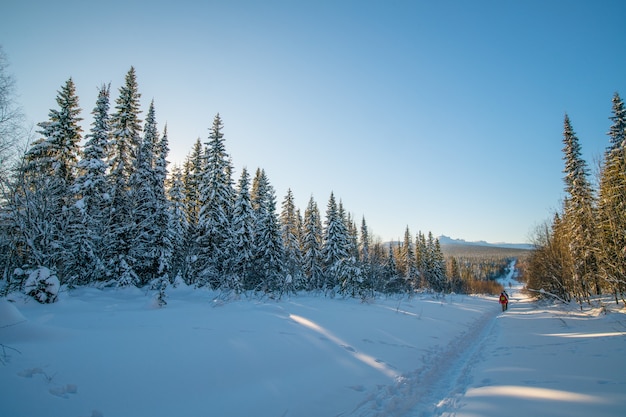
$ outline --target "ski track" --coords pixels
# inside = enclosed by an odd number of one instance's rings
[[[497,329],[497,319],[502,315],[489,312],[477,319],[467,331],[454,339],[446,347],[436,347],[424,355],[422,367],[398,378],[395,384],[381,387],[359,404],[350,415],[361,417],[405,416],[410,417],[431,417],[435,416],[448,417],[455,415],[455,411],[472,378],[472,367],[481,360],[485,345],[494,340]],[[510,282],[514,275],[515,271],[513,262],[507,275],[503,281]]]
[[[497,316],[487,313],[476,320],[470,328],[446,346],[433,349],[425,354],[422,361],[425,365],[418,369],[398,378],[394,384],[380,387],[377,391],[366,398],[350,415],[361,417],[403,416],[422,417],[439,415],[452,408],[456,408],[456,399],[464,393],[471,377],[471,369],[473,364],[480,359],[481,348],[486,342],[493,330]]]

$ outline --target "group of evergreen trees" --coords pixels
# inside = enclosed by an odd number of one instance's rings
[[[585,161],[581,156],[581,148],[568,116],[565,116],[563,139],[565,185],[566,197],[561,211],[555,214],[552,223],[541,228],[537,234],[537,247],[528,261],[526,272],[529,288],[545,290],[567,301],[574,299],[580,303],[588,301],[590,296],[605,293],[613,293],[616,302],[623,301],[626,288],[626,111],[622,100],[617,92],[613,97],[609,144],[605,152],[596,189],[589,178],[589,170]]]
[[[228,294],[250,292],[279,296],[284,293],[304,290],[367,298],[376,292],[408,292],[425,287],[438,292],[454,290],[446,274],[446,263],[437,239],[418,233],[414,241],[407,227],[403,243],[385,245],[371,238],[364,218],[359,226],[331,192],[323,219],[312,196],[303,214],[295,207],[292,191],[287,192],[279,212],[275,192],[263,169],[257,169],[253,179],[245,167],[235,184],[231,159],[226,151],[221,117],[216,115],[205,144],[198,139],[182,167],[174,166],[169,174],[167,168],[168,142],[167,127],[158,132],[154,101],[150,105],[144,121],[140,119],[140,99],[135,70],[131,67],[111,111],[109,85],[100,86],[90,130],[83,138],[79,102],[72,79],[67,80],[56,97],[58,108],[50,110],[49,119],[39,124],[39,136],[26,152],[10,180],[1,203],[0,260],[5,291],[22,289],[29,271],[48,270],[43,276],[55,276],[68,287],[89,284],[162,288],[179,282],[221,290]]]

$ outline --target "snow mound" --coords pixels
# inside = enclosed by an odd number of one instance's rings
[[[0,299],[0,328],[3,328],[13,326],[23,322],[26,322],[27,320],[17,308],[13,303],[5,299]]]

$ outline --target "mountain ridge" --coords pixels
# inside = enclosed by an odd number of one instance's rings
[[[444,235],[438,236],[438,238],[440,245],[453,246],[453,245],[460,246],[480,246],[498,248],[519,249],[530,250],[534,248],[533,244],[523,243],[504,243],[506,242],[490,243],[482,240],[480,241],[467,241],[463,239],[457,239]]]

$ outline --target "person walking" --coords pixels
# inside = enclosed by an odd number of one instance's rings
[[[508,309],[508,297],[507,295],[504,291],[500,293],[499,302],[501,304],[503,312]]]

